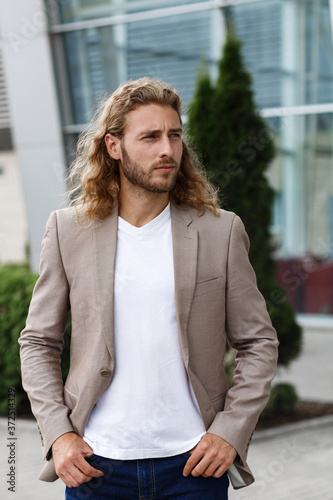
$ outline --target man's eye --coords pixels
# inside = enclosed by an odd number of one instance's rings
[[[179,133],[175,133],[171,134],[171,137],[176,138],[180,138],[181,136],[181,134]]]

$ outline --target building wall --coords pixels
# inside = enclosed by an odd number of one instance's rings
[[[13,149],[11,129],[11,117],[7,85],[2,48],[0,44],[0,264],[5,263],[19,263],[26,260],[26,250],[28,242],[28,230],[22,181],[17,155]]]
[[[26,250],[28,242],[28,230],[23,190],[20,170],[16,154],[11,150],[6,152],[0,152],[0,264],[9,262],[14,263],[19,263],[26,260]]]
[[[26,205],[26,210],[29,227],[29,243],[31,268],[38,271],[42,237],[45,231],[45,224],[51,211],[64,206],[64,197],[65,187],[64,178],[66,167],[64,156],[59,110],[56,93],[55,82],[47,25],[45,6],[43,0],[11,0],[11,2],[0,0],[0,30],[11,116],[11,125],[14,147],[16,151],[21,172]]]

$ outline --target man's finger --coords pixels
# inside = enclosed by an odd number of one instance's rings
[[[69,488],[81,486],[79,485],[83,483],[79,483],[67,470],[64,474],[59,474],[60,479],[66,484]]]
[[[192,470],[197,464],[202,457],[203,455],[203,453],[199,453],[195,451],[196,452],[193,452],[191,456],[187,461],[185,465],[183,470],[183,474],[184,476],[188,476],[191,472]]]
[[[62,465],[57,472],[60,478],[64,481],[67,486],[72,487],[76,487],[85,482],[89,481],[94,477],[99,477],[103,476],[103,472],[99,470],[94,468],[80,455],[75,462],[67,459]]]
[[[207,457],[206,456],[202,458],[196,466],[191,472],[191,475],[195,477],[197,477],[203,474],[204,474],[211,464],[211,460]],[[214,471],[215,473],[216,468],[215,466]]]
[[[93,467],[84,459],[82,455],[78,458],[78,459],[76,463],[74,464],[82,473],[91,478],[94,477],[99,477],[103,476],[103,472]]]
[[[223,468],[223,464],[220,462],[216,460],[213,460],[201,474],[204,477],[209,477],[211,476],[218,477],[214,474],[221,468]],[[196,468],[192,473],[192,475],[194,475],[193,472],[195,472]]]
[[[67,486],[72,487],[77,487],[82,484],[90,481],[94,477],[99,477],[103,475],[102,472],[90,466],[86,461],[86,465],[88,465],[88,473],[83,472],[80,467],[82,467],[81,463],[79,467],[72,463],[63,471],[65,472],[60,473],[60,478],[64,481]]]
[[[211,475],[215,478],[220,478],[228,469],[223,463],[215,472],[215,473]]]

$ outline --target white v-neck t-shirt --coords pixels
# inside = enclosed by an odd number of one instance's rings
[[[181,355],[176,316],[170,203],[157,217],[142,227],[135,227],[119,217],[115,275],[114,319],[115,337],[115,370],[113,380],[92,411],[85,430],[84,439],[92,448],[95,454],[105,457],[122,460],[165,457],[179,454],[193,448],[206,432],[196,399],[185,369]]]

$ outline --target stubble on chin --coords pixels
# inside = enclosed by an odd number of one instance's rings
[[[153,164],[147,172],[142,171],[140,165],[133,161],[128,154],[124,145],[121,146],[122,152],[122,170],[124,175],[130,184],[129,188],[133,192],[144,194],[147,192],[161,194],[170,192],[173,188],[176,182],[179,169],[179,165],[172,159],[168,158]],[[173,164],[175,168],[170,172],[159,172],[159,178],[155,178],[154,173],[158,167],[165,165],[166,164]]]

